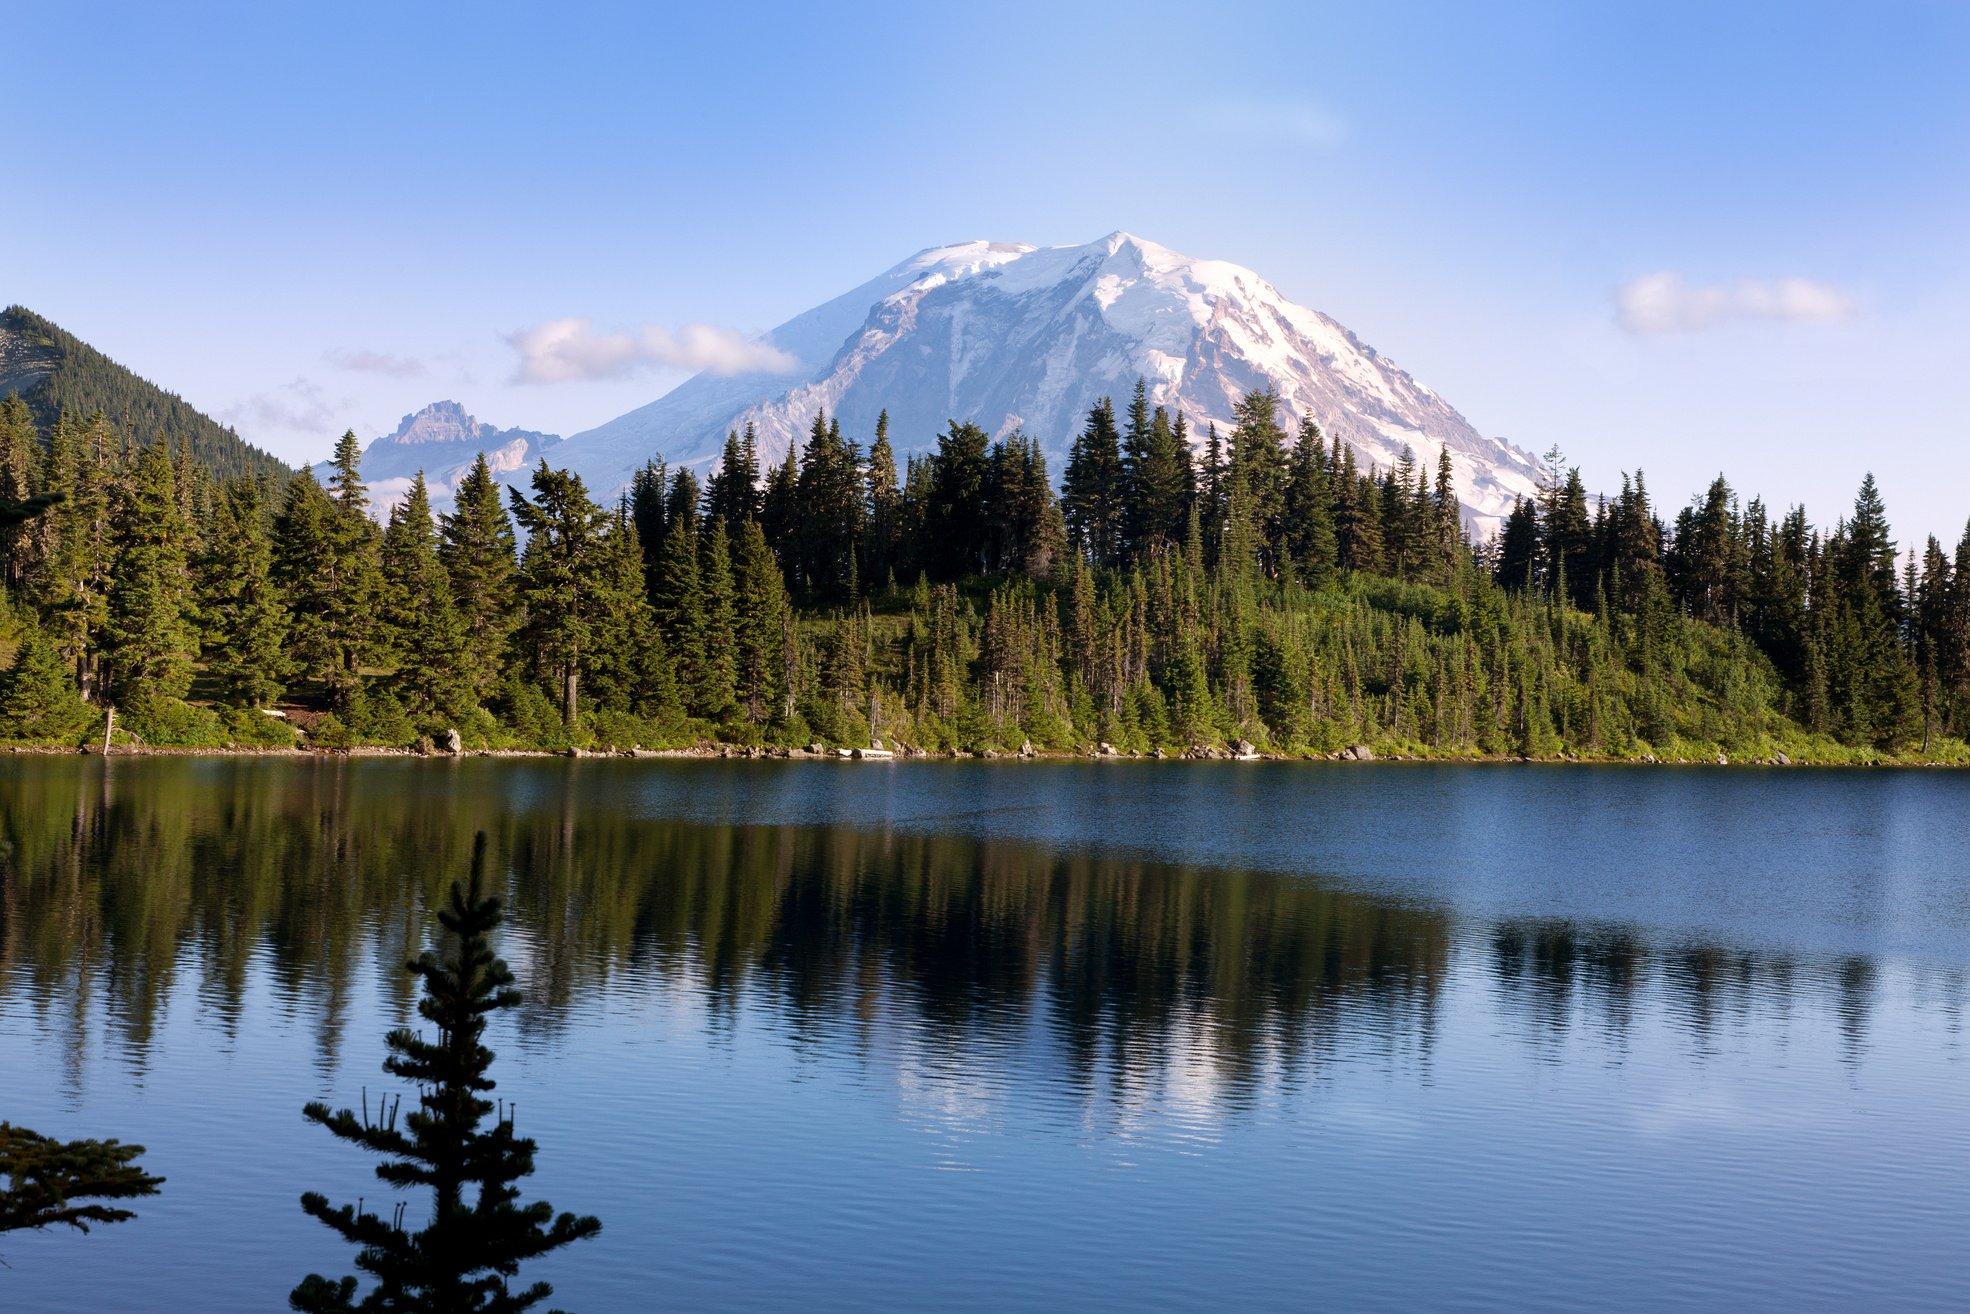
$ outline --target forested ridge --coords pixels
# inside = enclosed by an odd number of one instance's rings
[[[1872,477],[1830,529],[1741,500],[1722,479],[1669,518],[1657,513],[1639,471],[1600,499],[1554,453],[1540,497],[1518,505],[1495,541],[1468,540],[1448,464],[1370,469],[1308,422],[1289,432],[1269,391],[1246,396],[1228,433],[1210,427],[1194,449],[1185,417],[1150,407],[1140,384],[1129,404],[1093,406],[1056,491],[1038,442],[954,420],[931,452],[898,463],[884,417],[865,447],[823,414],[783,461],[763,468],[751,433],[733,434],[709,479],[653,460],[614,506],[598,505],[576,476],[541,463],[526,490],[502,490],[482,459],[438,517],[420,480],[381,526],[372,518],[353,433],[338,444],[331,477],[214,471],[185,441],[135,442],[101,413],[42,424],[17,396],[0,403],[0,502],[58,491],[65,500],[0,534],[1,740],[72,745],[100,737],[112,706],[120,742],[197,745],[294,743],[427,747],[456,730],[466,747],[557,749],[689,744],[889,746],[906,750],[1220,753],[1242,740],[1258,751],[1316,755],[1362,744],[1386,755],[1970,761],[1970,540],[1899,555]]]
[[[63,412],[88,417],[99,411],[136,441],[149,441],[161,434],[190,449],[192,457],[215,475],[256,474],[284,479],[289,468],[270,454],[250,444],[179,397],[147,381],[48,320],[16,304],[0,313],[0,392],[18,390],[38,425],[50,429]]]

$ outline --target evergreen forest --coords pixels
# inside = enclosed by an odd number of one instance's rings
[[[1310,422],[1288,427],[1270,391],[1245,396],[1227,433],[1150,405],[1140,382],[1128,403],[1092,406],[1057,486],[1037,440],[953,420],[931,450],[899,462],[884,418],[864,443],[823,414],[781,461],[763,464],[753,433],[733,433],[708,477],[653,459],[612,504],[544,461],[521,489],[504,487],[481,459],[441,516],[420,481],[377,522],[353,432],[337,445],[330,478],[208,459],[196,437],[165,428],[141,443],[100,408],[40,418],[20,396],[0,402],[0,503],[60,495],[39,514],[0,528],[0,742],[46,745],[542,750],[889,748],[901,752],[1329,755],[1359,747],[1379,755],[1846,762],[1970,760],[1970,540],[1900,552],[1871,475],[1831,526],[1743,499],[1722,477],[1673,513],[1657,510],[1639,470],[1596,497],[1554,452],[1538,498],[1520,502],[1494,539],[1469,538],[1448,461],[1373,468]]]
[[[0,392],[17,390],[42,428],[52,427],[64,411],[84,417],[100,411],[109,421],[140,440],[161,432],[171,434],[175,443],[188,447],[194,459],[221,478],[246,472],[280,478],[290,472],[280,460],[241,439],[234,431],[203,414],[177,395],[145,380],[45,318],[17,304],[0,312]]]

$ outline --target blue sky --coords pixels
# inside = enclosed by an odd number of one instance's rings
[[[981,6],[467,6],[31,5],[8,18],[9,201],[0,207],[0,299],[26,303],[289,459],[319,458],[346,426],[370,438],[428,400],[453,396],[487,421],[573,433],[656,397],[682,370],[598,382],[520,383],[511,335],[565,316],[596,325],[765,329],[927,246],[969,238],[1078,243],[1122,227],[1189,254],[1235,260],[1344,323],[1452,401],[1481,429],[1540,452],[1557,443],[1598,488],[1641,466],[1667,512],[1715,475],[1830,524],[1873,468],[1903,539],[1934,531],[1953,544],[1970,512],[1970,223],[1970,6],[1954,4],[1080,5]]]

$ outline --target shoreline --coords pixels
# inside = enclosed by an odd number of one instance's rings
[[[799,748],[703,742],[686,747],[660,748],[466,749],[457,753],[377,746],[342,748],[231,746],[118,745],[107,754],[98,746],[71,747],[45,744],[0,745],[0,755],[41,757],[358,759],[365,758],[454,762],[472,759],[566,759],[926,763],[969,761],[1062,763],[1067,762],[1197,764],[1339,764],[1614,766],[1642,767],[1876,769],[1963,770],[1970,762],[1900,757],[1879,757],[1862,760],[1795,759],[1784,753],[1761,757],[1679,757],[1675,758],[1565,755],[1531,757],[1511,754],[1378,752],[1361,745],[1331,753],[1233,752],[1223,747],[1177,753],[1120,751],[1107,746],[1076,752],[1053,750],[876,750],[843,747]]]

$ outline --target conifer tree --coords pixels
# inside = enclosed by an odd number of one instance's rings
[[[288,495],[276,524],[276,576],[288,595],[290,647],[298,677],[320,683],[333,706],[346,710],[359,687],[361,666],[380,654],[382,585],[378,553],[380,534],[367,513],[368,495],[359,471],[360,449],[351,430],[337,443],[329,489],[324,490],[305,469],[289,483]]]
[[[459,1314],[506,1314],[531,1308],[553,1294],[545,1281],[515,1290],[510,1284],[523,1263],[600,1232],[599,1219],[555,1213],[545,1201],[521,1204],[516,1183],[533,1171],[536,1143],[517,1134],[511,1107],[484,1098],[496,1085],[489,1074],[495,1055],[482,1041],[489,1016],[522,1002],[509,968],[492,950],[491,936],[502,920],[501,903],[485,889],[485,834],[476,837],[469,882],[452,884],[447,906],[437,913],[447,941],[443,950],[428,950],[406,966],[422,985],[419,1015],[436,1029],[435,1040],[403,1027],[388,1034],[385,1070],[417,1086],[418,1106],[399,1118],[400,1099],[373,1113],[310,1103],[304,1115],[339,1138],[386,1158],[375,1174],[392,1188],[425,1187],[432,1193],[431,1214],[422,1229],[408,1230],[402,1205],[390,1219],[349,1204],[337,1208],[318,1192],[303,1195],[302,1208],[359,1249],[355,1264],[375,1285],[358,1301],[359,1278],[332,1280],[312,1273],[290,1294],[290,1305],[304,1314],[338,1314],[345,1311],[431,1310]]]
[[[734,648],[738,699],[747,719],[757,724],[769,719],[784,692],[786,602],[779,569],[757,521],[742,526],[735,568]]]
[[[1284,432],[1278,421],[1279,399],[1270,386],[1248,392],[1234,407],[1238,422],[1231,439],[1230,474],[1243,499],[1242,514],[1252,533],[1256,558],[1267,577],[1276,577],[1284,528],[1285,495],[1288,479]]]
[[[653,611],[686,706],[696,715],[716,715],[726,704],[707,711],[705,689],[707,652],[699,538],[687,524],[673,523],[658,556],[658,566],[653,595]],[[711,536],[714,543],[721,535]]]
[[[1178,546],[1184,535],[1194,483],[1194,472],[1180,412],[1174,426],[1165,407],[1157,406],[1151,416],[1147,451],[1139,470],[1135,489],[1138,500],[1135,533],[1139,548],[1155,552]]]
[[[1064,531],[1048,479],[1044,455],[1037,441],[1017,431],[992,447],[988,463],[984,516],[989,530],[984,565],[987,573],[1021,572],[1037,580],[1049,577],[1065,548]]]
[[[1198,472],[1196,496],[1194,500],[1200,511],[1200,526],[1206,553],[1214,556],[1224,520],[1227,464],[1223,443],[1214,422],[1208,422],[1201,467]]]
[[[360,475],[361,446],[353,430],[347,430],[338,441],[331,460],[332,471],[327,487],[332,499],[343,513],[351,518],[366,514],[369,501],[366,486]]]
[[[1120,473],[1123,502],[1122,527],[1125,554],[1132,557],[1146,551],[1155,532],[1151,523],[1156,516],[1150,505],[1152,498],[1149,487],[1152,437],[1152,415],[1147,396],[1146,378],[1138,376],[1122,431]]]
[[[664,522],[667,530],[681,523],[694,534],[701,531],[702,525],[700,484],[696,476],[689,468],[681,468],[673,473],[664,505]]]
[[[1494,573],[1495,582],[1507,589],[1537,588],[1540,550],[1536,503],[1519,497],[1506,517],[1497,545]]]
[[[759,524],[767,542],[791,574],[798,559],[800,525],[799,472],[797,444],[790,442],[784,461],[770,472],[762,497]]]
[[[1124,470],[1112,399],[1104,398],[1089,411],[1086,426],[1074,442],[1065,474],[1062,507],[1070,539],[1075,548],[1097,566],[1120,565],[1125,547]]]
[[[1327,478],[1327,456],[1323,436],[1310,416],[1302,420],[1291,457],[1288,481],[1284,496],[1285,541],[1301,582],[1316,589],[1331,581],[1337,566],[1337,545]]]
[[[385,624],[396,663],[395,693],[415,727],[432,733],[460,722],[476,701],[468,656],[468,634],[455,606],[452,585],[438,553],[438,537],[425,479],[420,469],[404,501],[393,508],[381,545]]]
[[[274,550],[275,579],[287,602],[287,677],[321,685],[332,704],[344,708],[355,689],[356,655],[351,615],[358,603],[349,596],[348,578],[339,565],[346,536],[338,522],[338,509],[306,467],[290,479],[275,527]]]
[[[0,1232],[67,1226],[86,1233],[91,1224],[109,1224],[131,1220],[135,1212],[107,1201],[125,1201],[157,1194],[165,1179],[146,1173],[136,1162],[145,1151],[142,1145],[125,1145],[114,1139],[60,1142],[28,1129],[0,1121],[0,1217]]]
[[[206,544],[205,529],[211,522],[216,492],[213,479],[206,466],[194,459],[189,442],[181,442],[173,448],[173,486],[181,524],[184,528],[183,542],[188,557],[196,558],[204,551]],[[161,433],[156,441],[165,441]]]
[[[698,602],[702,623],[703,661],[693,690],[700,715],[718,720],[727,715],[735,703],[739,665],[738,646],[738,597],[731,551],[731,539],[723,535],[713,535],[705,542],[700,559],[702,587]],[[753,520],[740,525],[740,538],[744,537],[746,524],[757,525]]]
[[[1563,468],[1564,456],[1556,447],[1546,454],[1546,479],[1539,500],[1542,558],[1542,582],[1552,591],[1566,584],[1566,600],[1583,607],[1591,605],[1593,571],[1588,556],[1592,536],[1584,487],[1577,467]]]
[[[733,534],[744,520],[757,517],[759,496],[756,442],[752,426],[749,421],[744,440],[735,430],[728,434],[719,465],[706,485],[704,497],[707,517],[718,528]]]
[[[525,617],[522,634],[533,655],[536,668],[560,693],[562,720],[571,728],[578,722],[580,684],[598,611],[592,574],[608,518],[590,499],[578,474],[550,469],[544,457],[530,480],[535,496],[531,502],[516,489],[509,490],[515,520],[529,536],[518,579],[518,593]]]
[[[40,600],[65,659],[73,664],[83,696],[93,698],[100,692],[102,633],[107,621],[107,601],[116,549],[112,515],[119,488],[118,452],[108,419],[98,411],[85,428],[78,428],[64,412],[53,426],[47,458],[46,486],[65,492],[65,500],[44,518],[50,538],[47,559],[40,575]]]
[[[888,412],[879,413],[865,473],[868,524],[864,539],[864,565],[861,572],[864,580],[879,583],[889,577],[899,563],[899,540],[903,532],[901,490],[898,484],[894,452],[888,437]]]
[[[70,743],[87,727],[92,716],[48,635],[37,627],[25,633],[8,668],[0,673],[0,739]]]
[[[1440,577],[1447,580],[1453,576],[1465,546],[1463,534],[1460,504],[1455,489],[1455,475],[1450,449],[1447,443],[1440,448],[1431,508],[1441,567]]]
[[[645,553],[644,572],[646,592],[654,604],[661,551],[669,529],[664,509],[668,475],[667,467],[661,459],[651,459],[638,469],[632,479],[629,494],[629,514]]]
[[[465,636],[464,668],[476,702],[488,699],[500,681],[513,617],[515,558],[515,535],[498,487],[482,452],[456,490],[453,511],[442,518],[439,557],[452,586],[454,601]]]
[[[927,541],[924,554],[936,578],[953,580],[984,571],[992,537],[987,504],[990,471],[989,436],[975,423],[952,421],[938,442],[938,449],[931,461],[930,502],[923,531]],[[1119,497],[1119,485],[1111,485],[1111,495]]]
[[[797,489],[798,524],[795,532],[793,577],[824,599],[839,599],[846,596],[849,579],[854,572],[862,530],[862,493],[859,456],[854,444],[843,440],[838,424],[817,411],[798,474]]]
[[[145,717],[184,697],[190,690],[197,644],[189,612],[191,585],[184,543],[185,532],[175,493],[173,467],[168,446],[159,441],[144,449],[117,512],[117,555],[108,596],[103,640],[112,702]]]
[[[0,505],[22,506],[35,494],[43,491],[40,445],[30,410],[17,393],[10,393],[0,401]],[[21,591],[37,562],[40,538],[32,521],[23,515],[17,522],[0,525],[0,588],[12,594]]]
[[[1378,572],[1384,563],[1379,500],[1373,479],[1358,473],[1353,447],[1337,440],[1334,447],[1340,450],[1338,475],[1333,479],[1334,517],[1338,562],[1343,569],[1360,572]]]
[[[273,576],[273,546],[260,483],[248,475],[229,480],[216,499],[211,530],[201,565],[200,606],[203,660],[224,698],[239,706],[260,707],[274,700],[280,693],[288,619]]]
[[[591,696],[600,706],[648,717],[669,718],[676,710],[677,688],[643,581],[643,554],[635,525],[624,506],[602,541],[597,569],[598,604],[593,646]]]

